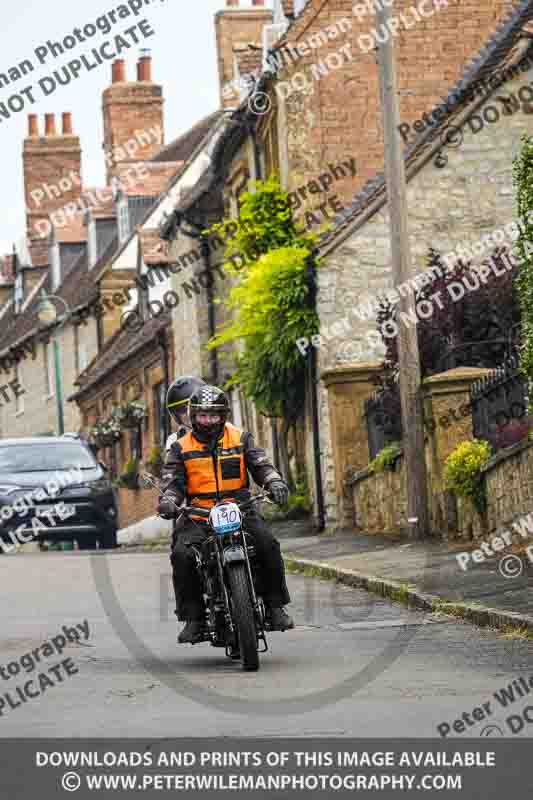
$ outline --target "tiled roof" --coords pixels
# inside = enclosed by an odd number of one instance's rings
[[[150,162],[161,162],[175,161],[187,162],[198,146],[212,128],[224,114],[222,110],[218,110],[201,120],[185,133],[168,144],[163,146],[152,158]]]
[[[77,382],[80,388],[70,399],[76,399],[82,396],[92,387],[101,381],[120,364],[131,358],[142,348],[153,345],[158,332],[164,330],[171,325],[170,313],[166,312],[156,318],[152,318],[145,322],[141,329],[133,333],[127,327],[121,327],[104,345],[98,356],[79,377]]]
[[[532,51],[528,44],[525,49],[520,34],[530,25],[533,18],[533,0],[522,0],[519,6],[503,20],[477,55],[466,67],[460,79],[450,90],[444,102],[450,104],[450,109],[440,117],[439,122],[418,134],[412,143],[406,147],[404,154],[407,181],[411,179],[433,154],[445,149],[446,129],[460,117],[462,121],[466,110],[464,105],[453,105],[459,91],[465,91],[495,72],[503,70],[514,60],[524,60],[526,50]],[[352,203],[335,219],[331,228],[322,238],[319,245],[321,251],[330,251],[339,239],[343,239],[386,203],[386,185],[385,176],[382,172],[377,174],[364,185],[353,198]],[[477,105],[469,103],[467,114],[473,113]],[[481,102],[485,101],[491,92],[490,88]],[[427,113],[429,117],[433,113],[433,109]]]
[[[203,119],[180,137],[164,147],[148,162],[140,162],[139,174],[145,166],[149,173],[148,180],[141,178],[125,191],[129,198],[131,227],[141,224],[160,195],[164,192],[183,164],[193,153],[217,122],[223,116],[223,111],[217,111]],[[76,261],[55,294],[64,299],[72,311],[85,307],[98,298],[98,283],[102,270],[118,249],[118,242],[115,235],[111,240],[94,267],[89,270],[86,250]],[[15,315],[11,306],[3,316],[0,331],[0,353],[22,340],[28,338],[37,331],[39,324],[37,313],[39,301],[36,297],[22,315]],[[85,204],[94,209],[96,218],[114,216],[111,186],[96,191],[90,188],[83,192]],[[87,240],[86,228],[82,239],[83,212],[80,212],[66,228],[57,228],[56,237],[62,244]],[[35,240],[29,251],[35,256],[34,266],[46,266],[48,262],[48,237]],[[142,342],[146,332],[153,332],[151,323],[159,322],[165,327],[165,315],[159,319],[148,322],[139,334],[131,337],[131,332],[121,333],[136,343]],[[50,278],[47,274],[43,286],[51,294]],[[100,367],[100,357],[95,362],[95,369]],[[122,165],[124,170],[133,165]],[[135,170],[131,170],[129,175],[135,175]]]

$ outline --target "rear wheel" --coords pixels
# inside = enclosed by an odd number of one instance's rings
[[[259,668],[259,659],[257,645],[257,638],[254,614],[248,584],[245,564],[236,564],[229,567],[229,581],[232,600],[234,622],[237,628],[239,640],[239,647],[242,658],[244,670],[254,671]]]

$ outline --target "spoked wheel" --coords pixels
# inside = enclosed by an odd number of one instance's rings
[[[245,564],[235,564],[229,567],[229,581],[232,600],[234,621],[237,628],[240,653],[242,657],[243,669],[250,671],[256,671],[259,667],[259,661],[254,613],[249,591]]]

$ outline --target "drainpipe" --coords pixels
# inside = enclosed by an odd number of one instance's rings
[[[158,331],[157,342],[161,352],[161,361],[163,370],[164,390],[164,397],[166,398],[168,392],[169,384],[168,352],[168,343],[166,337],[165,330]],[[163,415],[164,419],[163,426],[164,439],[165,443],[169,434],[168,425],[168,416],[166,413]]]
[[[317,357],[316,348],[310,347],[308,351],[307,360],[308,382],[311,398],[311,412],[314,458],[315,484],[318,519],[318,527],[319,533],[325,529],[325,507],[322,478],[318,405]],[[316,249],[309,257],[307,267],[308,284],[310,288],[309,301],[312,307],[316,307],[316,297],[317,291],[315,265]]]
[[[248,130],[253,142],[255,175],[257,180],[262,180],[263,176],[261,167],[260,148],[255,127],[251,126]],[[272,443],[274,466],[279,471],[281,467],[279,445],[278,431],[275,418],[270,418]]]

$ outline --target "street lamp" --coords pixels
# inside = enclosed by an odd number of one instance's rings
[[[41,290],[41,301],[40,301],[37,314],[42,325],[48,327],[54,325],[54,331],[52,337],[54,356],[55,386],[56,394],[58,435],[64,435],[63,395],[61,369],[57,336],[58,332],[71,317],[71,312],[70,308],[64,299],[55,295],[47,295],[46,290]],[[65,312],[58,322],[58,312],[54,303],[57,301],[63,305]]]

